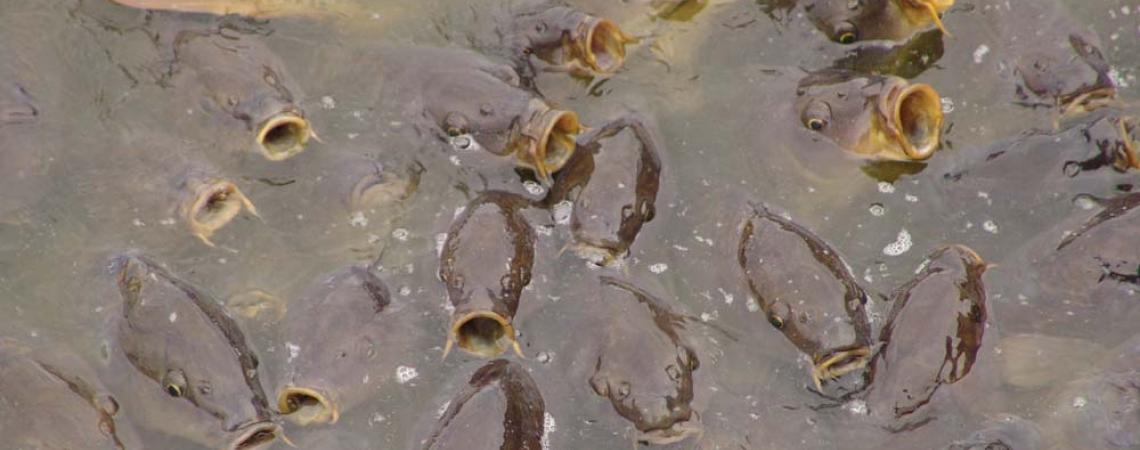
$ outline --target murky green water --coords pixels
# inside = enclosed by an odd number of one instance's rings
[[[632,250],[627,276],[726,332],[701,356],[696,403],[705,432],[699,448],[942,448],[1008,413],[1040,424],[1055,424],[1064,399],[1088,397],[1065,384],[1097,372],[1097,366],[1050,346],[1051,338],[1076,339],[1072,353],[1114,348],[1135,335],[1140,309],[1139,285],[1123,283],[1086,305],[1077,294],[1055,294],[1037,268],[1042,259],[1033,249],[1047,247],[1094,214],[1072,199],[1079,193],[1109,198],[1139,180],[1135,173],[1106,172],[1071,184],[1042,182],[1060,173],[1020,173],[1008,160],[1009,175],[966,186],[948,184],[943,176],[977,163],[980,148],[1031,130],[1050,130],[1050,112],[1017,106],[1003,68],[1002,35],[980,12],[1018,2],[960,1],[943,19],[955,36],[944,39],[925,72],[903,67],[896,72],[939,89],[946,114],[944,145],[924,169],[886,184],[843,156],[798,155],[788,136],[794,123],[773,115],[781,78],[759,69],[815,69],[862,62],[823,37],[798,11],[763,2],[714,0],[687,21],[648,19],[637,4],[581,0],[579,7],[612,17],[644,40],[631,48],[624,69],[608,79],[575,80],[562,73],[542,73],[536,85],[550,102],[577,111],[587,125],[597,125],[632,110],[648,117],[664,143],[664,171],[656,218],[643,229]],[[66,342],[94,361],[104,340],[105,309],[118,298],[106,265],[114,253],[141,250],[223,300],[256,289],[289,300],[323,274],[382,255],[382,275],[397,301],[428,305],[424,330],[408,337],[399,365],[414,368],[416,377],[400,383],[394,373],[374,382],[374,395],[331,427],[285,430],[304,448],[417,448],[444,405],[483,361],[457,351],[441,361],[448,323],[446,292],[436,276],[438,240],[472,193],[496,187],[524,193],[518,173],[501,165],[470,167],[453,165],[448,149],[409,137],[407,119],[373,107],[379,79],[360,51],[379,42],[461,47],[507,3],[497,1],[359,2],[350,15],[274,19],[257,26],[303,91],[301,103],[323,142],[311,142],[305,154],[273,164],[235,144],[249,139],[239,127],[225,126],[163,80],[162,51],[152,40],[149,15],[98,0],[0,1],[0,81],[23,86],[35,101],[41,131],[19,145],[36,151],[39,177],[5,192],[18,206],[0,215],[0,326],[6,335]],[[865,424],[855,405],[830,402],[808,391],[807,364],[753,309],[735,261],[722,258],[715,250],[733,239],[730,210],[748,200],[774,204],[836,246],[867,289],[884,295],[909,278],[928,251],[943,243],[967,244],[995,265],[985,273],[991,318],[971,385],[961,387],[931,425],[895,434]],[[589,295],[596,272],[563,247],[570,235],[567,227],[538,212],[532,216],[540,232],[534,274],[515,319],[527,365],[543,393],[550,419],[550,448],[629,448],[633,429],[590,389],[574,355],[576,296]],[[354,217],[318,188],[335,175],[318,164],[328,149],[419,163],[425,171],[411,200]],[[261,219],[244,213],[214,236],[214,249],[189,235],[161,186],[183,166],[207,162],[232,177],[259,210]],[[1137,102],[1140,71],[1140,5],[1122,0],[1070,1],[1065,14],[1099,34],[1123,102]],[[263,363],[266,387],[287,363],[289,337],[267,320],[242,322]],[[1025,372],[1012,362],[1043,359],[1046,382],[1020,383],[1008,374]],[[196,448],[193,444],[147,435],[150,448]],[[883,252],[903,232],[914,244],[897,256]],[[1074,448],[1060,436],[1048,431],[1039,448]],[[1049,35],[1030,19],[1010,25]],[[882,321],[888,308],[877,300],[869,309]]]

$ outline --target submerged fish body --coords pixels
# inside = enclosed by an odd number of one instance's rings
[[[118,307],[113,309],[109,333],[108,360],[104,378],[113,383],[121,404],[133,421],[141,427],[191,440],[210,447],[234,450],[254,450],[268,447],[280,435],[280,427],[274,421],[259,379],[257,358],[248,347],[243,333],[214,298],[144,257],[123,254],[114,261],[120,301]]]
[[[583,136],[579,152],[587,152],[593,168],[585,181],[566,179],[565,183],[585,183],[573,198],[570,226],[574,239],[574,249],[583,257],[602,266],[620,265],[643,226],[654,218],[662,168],[658,140],[640,120],[635,118],[625,118],[611,122]]]
[[[1082,376],[1058,388],[1046,401],[1048,410],[1052,413],[1041,419],[1042,430],[1048,441],[1057,443],[1059,447],[1074,448],[1128,449],[1140,447],[1140,336],[1134,336],[1115,347],[1103,361],[1081,372]]]
[[[609,401],[617,414],[629,421],[637,430],[636,440],[653,444],[667,444],[702,435],[702,428],[691,403],[694,397],[694,374],[700,364],[697,354],[687,340],[685,318],[671,310],[662,300],[625,281],[602,276],[600,296],[592,310],[599,315],[594,319],[600,325],[597,336],[601,339],[592,376],[589,382],[595,393]]]
[[[933,420],[938,397],[946,396],[945,391],[968,376],[978,360],[987,321],[986,290],[981,277],[987,265],[973,250],[956,244],[938,249],[930,254],[914,278],[901,286],[891,295],[891,311],[879,337],[879,347],[871,360],[872,382],[867,398],[868,408],[881,425],[889,429],[904,429],[920,426]]]
[[[285,68],[283,62],[256,36],[250,34],[230,33],[205,29],[186,29],[175,33],[173,40],[174,61],[172,67],[174,78],[173,83],[181,90],[198,91],[210,110],[242,125],[252,136],[250,145],[269,161],[281,161],[302,152],[313,132],[299,105],[302,93]]]
[[[406,305],[393,304],[388,288],[370,267],[352,266],[317,279],[293,304],[286,316],[284,324],[284,337],[290,350],[286,373],[277,390],[277,409],[288,418],[301,425],[335,423],[341,415],[368,399],[368,395],[396,371],[397,357],[410,351],[407,344],[422,328]]]
[[[26,207],[38,200],[44,187],[46,166],[40,147],[49,132],[40,122],[39,111],[30,93],[19,84],[0,80],[0,193],[0,222],[4,222],[9,214]]]
[[[831,40],[844,44],[851,44],[859,41],[872,40],[882,40],[901,41],[908,39],[918,32],[937,27],[948,35],[939,16],[955,4],[953,0],[808,0],[804,3],[804,10],[811,21]]]
[[[91,368],[77,356],[60,349],[34,349],[12,339],[0,338],[0,433],[4,436],[5,446],[31,450],[119,450],[141,448],[130,424],[122,419],[117,401],[101,383]]]
[[[193,13],[202,13],[223,16],[232,14],[262,19],[286,17],[318,17],[336,15],[359,14],[363,12],[348,0],[112,0],[116,3],[125,6],[143,9]]]
[[[518,352],[512,320],[518,308],[523,288],[530,284],[534,258],[536,234],[520,212],[530,204],[527,200],[509,193],[490,191],[477,196],[451,224],[440,256],[439,277],[446,287],[448,300],[454,307],[448,340],[448,350],[453,344],[468,352],[483,357],[493,357],[512,347]]]
[[[573,7],[543,5],[537,8],[525,8],[512,14],[507,20],[505,44],[499,46],[510,48],[516,59],[527,59],[525,67],[530,67],[531,62],[528,57],[533,56],[548,64],[585,74],[602,75],[613,73],[624,64],[627,43],[633,42],[634,38],[624,33],[616,23],[605,18],[593,16]]]
[[[541,450],[544,432],[545,410],[544,399],[537,385],[524,367],[518,363],[502,359],[496,359],[485,364],[474,373],[468,383],[448,403],[431,435],[423,444],[422,449],[460,449]]]
[[[866,311],[869,295],[859,284],[841,255],[824,240],[804,227],[760,205],[746,221],[741,229],[737,258],[748,287],[764,313],[770,326],[782,333],[798,350],[813,361],[812,379],[818,389],[822,389],[823,382],[865,368],[871,354],[871,330]]]

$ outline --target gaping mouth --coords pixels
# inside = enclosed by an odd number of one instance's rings
[[[866,346],[847,349],[836,350],[817,359],[813,366],[811,376],[816,389],[821,392],[823,383],[830,380],[838,378],[848,373],[864,368],[868,364],[871,354],[871,348]]]
[[[272,161],[279,161],[287,159],[303,151],[308,140],[312,133],[309,123],[303,118],[295,114],[287,112],[271,117],[262,124],[257,135],[257,142],[264,157]]]
[[[1070,94],[1059,100],[1060,106],[1059,119],[1070,117],[1077,114],[1089,112],[1105,106],[1114,104],[1116,96],[1116,91],[1114,86],[1103,86],[1078,93]]]
[[[315,389],[291,386],[281,390],[278,396],[278,409],[280,413],[298,425],[305,426],[312,424],[335,424],[339,418],[339,412],[334,404],[327,397]]]
[[[276,424],[267,422],[262,422],[248,427],[230,447],[230,450],[255,450],[267,448],[276,440],[281,431],[280,426]]]
[[[600,73],[612,73],[623,65],[625,57],[625,44],[635,39],[627,35],[612,21],[592,16],[587,16],[578,25],[575,35],[574,44],[578,49],[577,53],[584,64],[594,71]]]
[[[230,181],[211,179],[188,183],[190,190],[186,199],[181,205],[181,214],[193,235],[197,237],[209,246],[215,246],[208,238],[217,230],[225,226],[245,208],[256,216],[256,209],[247,197]]]
[[[519,165],[534,170],[539,180],[546,184],[550,183],[552,174],[561,169],[573,154],[576,147],[576,137],[581,128],[577,115],[571,111],[547,108],[543,104],[539,112],[533,113],[525,126],[523,134],[531,139],[531,146],[524,151],[516,153]]]
[[[513,325],[505,317],[490,311],[474,311],[463,315],[453,321],[448,346],[448,350],[453,343],[468,353],[487,358],[494,357],[502,353],[509,347],[514,347],[517,352],[521,352],[515,339]]]
[[[904,8],[908,9],[907,16],[916,16],[921,17],[933,23],[941,32],[947,36],[952,36],[945,27],[940,18],[939,14],[953,6],[954,0],[903,0]]]
[[[888,131],[898,143],[906,159],[917,161],[928,159],[938,147],[943,118],[940,96],[930,85],[918,83],[892,88],[885,99],[887,107],[883,110],[887,119],[886,124]]]

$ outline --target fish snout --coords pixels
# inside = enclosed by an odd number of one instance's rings
[[[541,101],[535,100],[529,106],[525,125],[522,133],[528,142],[522,149],[515,150],[519,165],[534,170],[539,180],[546,184],[550,184],[552,175],[563,167],[576,150],[576,137],[582,129],[577,114],[572,111],[551,108]]]
[[[275,114],[260,122],[256,138],[259,150],[265,158],[271,161],[282,161],[302,152],[313,132],[308,121],[297,112],[286,110]]]
[[[920,83],[911,84],[899,79],[890,84],[880,105],[880,111],[886,119],[888,131],[897,141],[902,153],[897,159],[916,161],[921,161],[930,158],[940,145],[940,135],[943,118],[941,99],[936,90],[928,84]]]

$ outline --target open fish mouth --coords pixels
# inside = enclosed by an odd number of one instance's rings
[[[871,353],[871,347],[862,346],[852,348],[835,350],[815,360],[811,373],[813,383],[818,391],[822,392],[822,385],[826,382],[840,377],[846,374],[866,367],[870,359]]]
[[[180,208],[181,215],[193,235],[208,245],[215,246],[209,239],[214,232],[223,227],[231,221],[245,208],[257,217],[256,208],[234,183],[224,180],[209,179],[205,180],[193,180],[187,184],[189,191]]]
[[[896,141],[901,152],[895,159],[919,161],[930,158],[939,146],[943,116],[940,95],[929,85],[920,83],[910,84],[901,81],[889,89],[885,97],[881,97],[880,111],[885,118],[885,131]]]
[[[241,433],[228,448],[228,450],[259,450],[267,448],[281,435],[281,427],[275,423],[269,422],[260,422],[247,427]]]
[[[266,159],[273,161],[281,161],[289,158],[303,151],[308,140],[312,134],[312,130],[307,120],[293,112],[284,112],[271,117],[262,123],[257,134],[257,142],[259,150]]]
[[[583,20],[579,23],[573,37],[574,52],[578,57],[580,61],[593,71],[599,73],[611,73],[619,69],[624,63],[626,53],[625,44],[636,40],[623,32],[617,24],[609,20],[592,16],[586,16]]]
[[[444,353],[445,358],[453,344],[471,354],[488,358],[497,356],[512,347],[521,356],[521,350],[515,338],[513,325],[507,318],[491,311],[473,311],[462,315],[453,320],[449,338]]]
[[[523,134],[527,144],[525,150],[521,149],[516,150],[516,157],[520,166],[534,170],[539,180],[545,184],[550,184],[552,175],[563,167],[573,154],[576,148],[576,136],[582,130],[577,114],[572,111],[549,108],[540,102],[533,102],[530,108],[531,113],[524,127]]]
[[[954,4],[954,0],[902,0],[902,8],[909,8],[907,15],[928,18],[945,36],[952,36],[941,21],[939,14],[947,10]]]
[[[278,409],[280,413],[293,422],[303,426],[314,424],[335,424],[339,418],[339,412],[334,402],[330,400],[328,396],[316,389],[304,387],[290,386],[281,390],[278,396]]]

